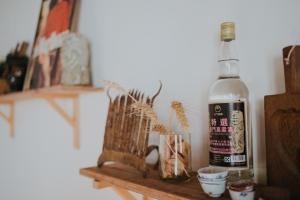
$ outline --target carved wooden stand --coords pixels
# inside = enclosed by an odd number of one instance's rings
[[[148,147],[148,142],[151,120],[144,115],[142,110],[139,114],[134,114],[131,105],[137,101],[145,103],[152,106],[155,99],[160,92],[162,86],[160,86],[159,90],[152,98],[143,96],[145,95],[138,91],[132,91],[125,95],[118,96],[112,100],[108,93],[110,101],[106,124],[102,152],[98,160],[98,167],[100,167],[107,161],[114,161],[129,165],[141,171],[144,177],[147,175],[148,167],[145,160],[146,157],[149,152],[149,148],[152,149],[156,147]]]
[[[292,199],[300,199],[300,193],[299,189],[300,181],[300,46],[296,46],[292,47],[283,48],[284,65],[285,77],[286,93],[277,95],[265,96],[265,113],[266,135],[267,159],[267,166],[268,184],[272,186],[277,186],[290,189]]]
[[[145,116],[141,110],[139,114],[133,114],[134,110],[130,107],[136,101],[145,103],[152,107],[155,99],[160,92],[162,85],[161,85],[157,93],[152,98],[146,97],[138,91],[130,91],[129,94],[118,96],[112,100],[109,94],[109,89],[107,93],[110,100],[106,124],[105,130],[104,141],[101,155],[99,156],[98,163],[98,167],[102,169],[105,162],[109,161],[113,161],[127,165],[135,168],[142,172],[145,178],[149,170],[149,166],[147,166],[145,159],[149,152],[156,147],[154,146],[148,147],[148,142],[151,120]],[[117,194],[125,200],[135,200],[134,196],[127,190],[123,188],[104,180],[94,180],[94,188],[101,189],[107,187],[111,187]],[[142,199],[147,200],[150,198],[145,194]]]

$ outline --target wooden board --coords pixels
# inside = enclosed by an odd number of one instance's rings
[[[142,194],[153,198],[167,200],[185,200],[192,199],[190,200],[209,199],[215,199],[213,198],[209,198],[203,191],[195,176],[188,182],[182,183],[170,183],[162,181],[159,177],[157,171],[151,171],[147,178],[143,178],[140,172],[133,168],[124,165],[118,164],[112,165],[105,165],[100,168],[96,167],[85,168],[80,170],[80,174],[86,176],[95,180],[103,181],[115,186],[128,190]],[[229,199],[228,194],[224,194],[225,197],[217,198],[220,200]]]
[[[92,167],[81,169],[80,172],[81,175],[85,176],[97,181],[96,183],[99,189],[109,186],[123,190],[127,190],[135,192],[152,198],[164,200],[200,200],[217,199],[215,198],[211,198],[203,192],[203,191],[195,176],[188,182],[174,183],[165,182],[160,179],[157,171],[152,170],[147,178],[143,178],[139,172],[135,169],[131,167],[125,165],[119,164],[113,164],[109,165],[105,165],[100,168],[96,167]],[[263,198],[263,199],[282,200],[289,200],[289,191],[285,189],[276,187],[269,187],[260,185],[256,187],[256,199]],[[230,199],[228,191],[226,191],[221,198],[216,198],[220,200]]]
[[[290,188],[293,196],[296,200],[300,198],[300,189],[299,191],[300,183],[300,95],[291,95],[283,94],[281,95],[265,96],[265,114],[267,158],[267,170],[268,184],[275,186]]]
[[[287,188],[290,190],[292,199],[300,199],[300,122],[300,46],[288,47],[283,49],[286,90],[285,94],[265,96],[265,115],[266,135],[267,169],[267,176],[269,185]]]

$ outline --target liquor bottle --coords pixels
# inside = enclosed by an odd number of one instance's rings
[[[251,179],[253,175],[252,138],[250,121],[249,98],[249,94],[246,84],[239,78],[239,70],[238,59],[235,50],[235,24],[232,22],[225,22],[221,24],[221,42],[218,62],[220,66],[220,74],[218,80],[215,81],[210,88],[209,95],[209,131],[210,145],[209,160],[210,166],[224,168],[229,171],[229,183],[235,181],[243,179]]]

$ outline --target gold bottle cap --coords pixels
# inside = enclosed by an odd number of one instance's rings
[[[223,22],[221,25],[221,41],[228,41],[235,40],[235,26],[234,22]]]

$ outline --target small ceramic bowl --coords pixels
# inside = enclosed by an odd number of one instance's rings
[[[255,188],[254,190],[255,185],[253,181],[251,180],[242,180],[231,184],[229,187],[229,192],[232,199],[233,200],[254,200],[255,194]]]
[[[226,178],[225,180],[221,180],[217,181],[218,180],[210,181],[204,180],[197,176],[200,184],[204,192],[210,196],[211,197],[215,197],[213,198],[219,197],[225,192],[226,184]]]
[[[255,195],[255,191],[254,190],[252,191],[247,191],[243,192],[241,191],[237,191],[231,190],[229,189],[230,196],[232,200],[254,200]]]
[[[228,175],[228,171],[224,169],[212,167],[204,167],[206,168],[202,168],[198,170],[198,176],[199,174],[200,178],[207,179],[226,179],[226,178]]]

